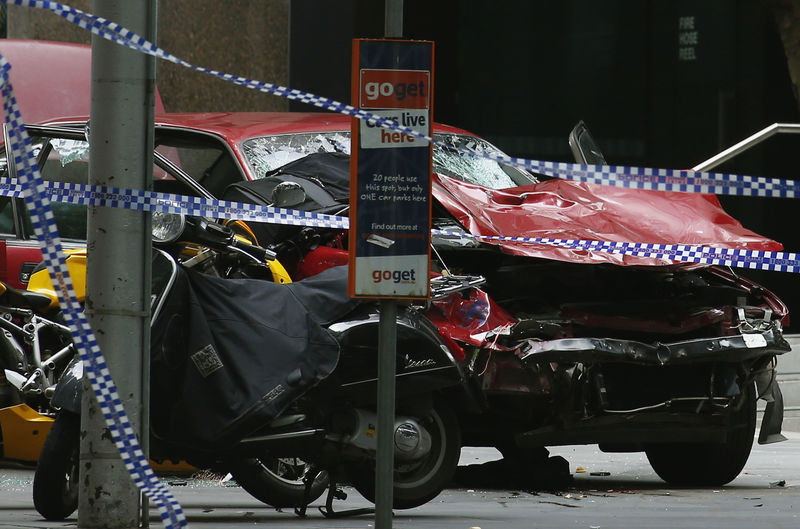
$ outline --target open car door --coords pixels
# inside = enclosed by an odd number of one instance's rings
[[[573,129],[570,134],[568,139],[571,150],[575,158],[576,162],[589,165],[607,165],[605,158],[588,129],[582,120]]]

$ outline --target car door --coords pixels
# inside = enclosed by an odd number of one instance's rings
[[[0,237],[5,241],[5,272],[0,279],[15,288],[25,288],[31,272],[42,261],[40,245],[35,235],[23,198],[0,197]],[[88,180],[88,145],[83,138],[82,132],[76,130],[72,132],[66,131],[42,133],[31,131],[32,146],[37,157],[43,178],[53,181],[84,183]],[[53,202],[53,212],[65,250],[80,248],[85,245],[86,231],[86,206]],[[8,141],[4,145],[0,162],[0,176],[15,178],[15,167],[8,167]]]

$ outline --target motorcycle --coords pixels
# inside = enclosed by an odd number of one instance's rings
[[[69,327],[63,322],[56,290],[44,265],[40,264],[31,274],[26,290],[18,290],[0,281],[0,366],[3,370],[4,384],[0,384],[0,397],[3,405],[25,404],[45,415],[51,414],[50,401],[57,381],[75,353]],[[230,258],[225,262],[205,259],[214,253],[208,248],[196,246],[184,248],[183,260],[194,259],[188,266],[194,266],[202,262],[204,271],[226,277],[246,277],[246,272],[242,267],[247,261],[236,262]],[[66,260],[77,301],[83,303],[86,297],[86,248],[69,251]],[[288,273],[271,254],[268,279],[280,284],[292,282]],[[252,237],[245,223],[235,221],[228,223],[228,228],[237,235],[233,240],[244,242]]]
[[[154,243],[152,275],[150,459],[157,461],[184,460],[198,467],[226,470],[252,496],[273,507],[295,507],[299,515],[328,489],[324,513],[333,517],[332,499],[344,497],[338,485],[346,479],[365,497],[374,502],[376,441],[377,345],[379,314],[376,304],[350,299],[346,293],[346,269],[337,266],[305,280],[283,284],[254,277],[270,251],[251,243],[235,244],[230,231],[215,223],[184,217],[154,217],[154,232],[162,233]],[[434,326],[422,314],[422,308],[410,305],[398,309],[395,441],[394,508],[412,508],[426,503],[439,494],[454,474],[461,448],[458,421],[442,391],[462,383],[460,367]],[[41,452],[33,483],[34,506],[41,515],[50,520],[64,519],[77,508],[78,462],[82,368],[77,356],[64,372],[53,393],[52,405],[59,410]],[[233,255],[249,259],[247,278],[233,279],[199,271],[197,266],[210,260],[223,263]],[[186,242],[202,245],[205,249],[186,260]],[[460,281],[441,281],[443,294],[459,288]],[[294,477],[289,473],[296,468],[302,473]]]
[[[0,387],[5,406],[23,403],[40,412],[48,409],[49,398],[61,372],[75,353],[69,328],[64,324],[60,315],[57,296],[46,269],[40,269],[32,274],[26,290],[18,290],[0,281],[0,366],[6,383]],[[79,303],[85,300],[85,250],[70,252],[66,260],[71,276],[76,278],[75,288]]]

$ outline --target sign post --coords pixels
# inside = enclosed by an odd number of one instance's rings
[[[432,147],[429,142],[399,131],[386,128],[366,120],[354,119],[352,132],[350,236],[350,295],[356,297],[403,299],[427,299],[429,291]],[[431,134],[432,41],[356,40],[354,44],[354,105],[426,135]]]
[[[430,143],[405,133],[380,126],[371,121],[354,119],[352,126],[351,168],[349,296],[381,299],[378,352],[379,356],[376,485],[376,529],[391,528],[393,496],[394,422],[397,299],[427,299],[429,295],[432,147]],[[356,39],[353,47],[352,104],[429,137],[432,130],[432,93],[433,43],[428,41],[380,40]]]

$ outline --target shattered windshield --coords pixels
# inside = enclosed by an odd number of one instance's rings
[[[349,133],[338,132],[330,133],[308,133],[255,137],[244,141],[242,147],[246,158],[257,178],[263,178],[266,173],[304,156],[308,154],[326,152],[350,153],[350,142]]]
[[[436,134],[435,138],[440,142],[434,145],[433,154],[433,166],[435,172],[485,187],[496,189],[503,189],[527,185],[538,182],[535,176],[521,169],[483,157],[485,154],[496,155],[503,154],[500,150],[484,140],[473,136],[458,134]]]
[[[532,184],[538,181],[534,175],[521,169],[479,156],[487,153],[502,154],[497,148],[482,139],[470,135],[447,133],[441,133],[434,136],[440,143],[434,144],[433,161],[434,172],[481,186],[496,189],[502,189]],[[348,132],[327,132],[323,133],[304,133],[257,137],[246,140],[242,145],[245,156],[257,178],[262,178],[268,172],[311,153],[328,152],[350,153],[350,138]]]

